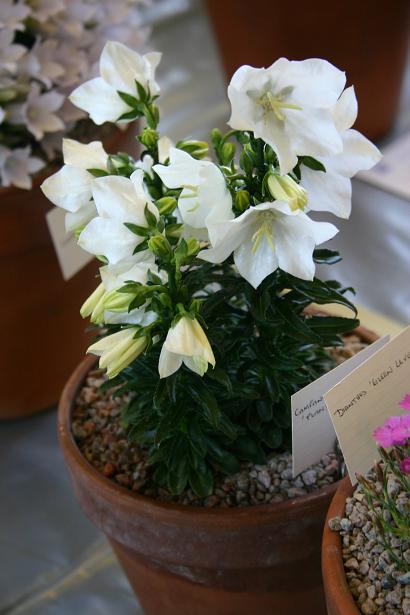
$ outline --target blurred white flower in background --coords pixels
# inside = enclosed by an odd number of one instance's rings
[[[86,114],[64,99],[80,83],[98,74],[98,59],[107,40],[116,38],[135,49],[141,48],[147,38],[148,30],[143,25],[142,8],[151,3],[147,0],[41,0],[1,0],[0,15],[0,124],[1,164],[0,185],[13,185],[30,189],[32,175],[39,170],[37,160],[54,160],[61,151],[61,138],[73,131],[79,120],[86,118]],[[20,160],[23,167],[20,173],[15,169],[16,160]]]

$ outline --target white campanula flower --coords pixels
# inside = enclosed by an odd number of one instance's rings
[[[0,19],[0,28],[6,28],[12,31],[19,31],[24,30],[24,26],[23,21],[30,15],[31,9],[27,4],[21,1],[17,2],[14,0],[2,0],[1,4]]]
[[[370,169],[380,160],[381,154],[377,147],[359,132],[350,128],[355,122],[357,115],[357,102],[353,87],[349,87],[343,93],[335,105],[332,111],[336,127],[342,137],[343,151],[333,156],[318,156],[317,158],[324,166],[327,171],[313,170],[302,164],[301,169],[301,186],[307,191],[308,199],[308,209],[316,211],[328,211],[339,217],[348,218],[351,211],[351,196],[352,192],[350,178],[354,176],[358,171]]]
[[[108,157],[101,142],[95,141],[88,144],[83,144],[71,139],[63,139],[63,148],[64,166],[57,172],[49,177],[42,183],[41,188],[48,199],[54,204],[64,209],[68,212],[66,216],[66,231],[73,231],[88,223],[98,213],[92,198],[92,185],[96,178],[86,169],[95,169],[106,171],[107,167]]]
[[[116,376],[141,354],[145,349],[147,345],[147,339],[145,336],[135,337],[139,330],[137,327],[130,327],[106,336],[90,346],[87,351],[100,357],[99,366],[102,369],[107,369],[107,374],[108,378],[112,378]]]
[[[163,136],[158,139],[157,145],[158,149],[158,158],[160,163],[165,163],[170,155],[170,151],[173,146],[173,142],[167,136]],[[146,154],[143,158],[135,163],[135,168],[140,168],[152,178],[154,177],[153,168],[154,164],[154,160],[150,154]]]
[[[42,93],[39,84],[35,82],[31,84],[31,89],[25,102],[12,104],[8,109],[7,118],[10,123],[15,124],[24,124],[37,140],[41,139],[45,133],[58,131],[64,129],[64,123],[55,112],[62,106],[64,99],[62,94],[52,91]]]
[[[234,74],[228,88],[228,94],[232,109],[229,125],[235,129],[253,131],[256,138],[261,138],[273,148],[278,157],[281,174],[288,174],[297,163],[297,157],[301,155],[318,156],[342,152],[342,141],[334,120],[331,110],[344,89],[346,79],[345,74],[325,60],[317,59],[310,59],[302,61],[290,61],[281,57],[267,69],[242,66]]]
[[[315,246],[332,238],[337,232],[337,228],[331,224],[322,222],[315,222],[299,209],[292,210],[288,202],[282,201],[264,203],[251,207],[238,217],[215,225],[214,235],[219,237],[211,248],[201,251],[197,257],[213,263],[222,263],[233,251],[234,261],[240,274],[255,288],[269,275],[279,268],[301,279],[310,280],[314,277],[315,267],[312,255]]]
[[[84,303],[80,311],[83,318],[90,316],[91,322],[98,324],[106,323],[111,324],[137,324],[144,326],[152,323],[156,318],[155,312],[149,311],[147,304],[128,312],[128,307],[134,295],[116,292],[127,282],[132,281],[145,285],[147,281],[148,271],[164,277],[163,272],[159,273],[153,253],[145,251],[125,259],[114,265],[110,264],[100,268],[101,282],[97,288]]]
[[[192,319],[184,315],[174,326],[169,329],[167,336],[161,350],[158,367],[160,378],[168,377],[179,369],[183,363],[191,370],[202,376],[207,371],[209,363],[215,367],[215,358],[212,349],[206,336],[202,328],[196,319]]]
[[[101,124],[107,121],[115,122],[124,114],[131,110],[128,104],[119,96],[118,91],[138,98],[135,81],[141,84],[144,89],[154,95],[159,93],[159,87],[155,80],[155,71],[161,57],[161,53],[153,52],[141,55],[118,42],[107,42],[101,55],[100,62],[100,77],[89,80],[74,90],[70,97],[71,102],[88,113],[93,121],[97,124]]]
[[[231,219],[234,215],[232,209],[232,200],[223,175],[219,168],[212,162],[195,159],[186,152],[176,148],[171,148],[169,155],[169,165],[155,165],[153,169],[168,188],[183,188],[178,201],[178,207],[182,220],[190,229],[199,231],[207,230],[212,241],[213,223]]]
[[[145,239],[132,233],[124,224],[131,223],[147,228],[147,222],[145,216],[145,205],[158,220],[158,210],[153,203],[148,200],[143,181],[144,174],[142,169],[135,170],[129,179],[124,177],[116,176],[109,176],[98,178],[92,183],[92,194],[98,215],[89,222],[79,237],[79,245],[85,250],[92,254],[105,256],[110,264],[115,264],[132,255],[135,248]]]
[[[4,29],[0,31],[0,66],[1,72],[8,71],[13,74],[17,69],[18,63],[26,52],[26,48],[22,45],[13,43],[14,37],[14,33],[10,30]]]
[[[1,184],[6,187],[13,185],[19,188],[26,189],[30,189],[32,185],[32,181],[31,176],[45,166],[44,161],[37,157],[31,155],[31,149],[29,146],[22,148],[10,149],[0,144],[0,176]]]

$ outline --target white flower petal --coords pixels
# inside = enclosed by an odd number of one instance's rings
[[[160,378],[165,378],[171,375],[177,371],[181,367],[183,358],[180,354],[176,354],[167,350],[164,344],[161,350],[159,360],[158,369]]]
[[[353,177],[359,170],[367,170],[373,167],[380,160],[382,156],[378,148],[359,132],[352,129],[346,131],[343,135],[343,152],[339,155],[332,158],[331,163],[332,170],[346,177]],[[324,163],[326,167],[326,159]],[[330,167],[330,161],[328,163]]]
[[[78,244],[86,251],[97,256],[105,256],[111,264],[115,264],[132,255],[134,249],[143,240],[132,233],[125,227],[123,223],[113,220],[97,217],[90,221],[82,232],[79,237]]]
[[[99,141],[95,141],[85,144],[79,142],[73,139],[65,138],[63,141],[63,156],[65,164],[84,169],[88,169],[93,168],[105,170],[107,166],[108,156],[104,149],[103,144]]]
[[[358,112],[358,104],[353,85],[344,90],[334,107],[333,112],[336,127],[339,132],[342,133],[351,127],[356,120]]]
[[[301,168],[301,184],[308,194],[308,209],[314,211],[326,211],[345,219],[349,218],[351,211],[351,194],[352,192],[350,179],[337,174],[330,170],[326,172],[312,170],[302,165]]]
[[[123,223],[128,222],[143,226],[147,225],[144,213],[145,201],[137,197],[133,182],[128,178],[117,176],[108,176],[94,179],[92,189],[93,196],[98,212],[101,217],[117,221]]]
[[[265,236],[263,236],[256,251],[253,251],[254,243],[251,235],[247,241],[241,244],[234,252],[234,261],[240,274],[244,278],[255,288],[269,275],[277,269],[278,265],[278,260],[275,251]]]
[[[70,100],[73,104],[89,113],[90,117],[98,126],[106,122],[117,122],[118,118],[123,114],[130,111],[130,107],[119,97],[116,91],[101,78],[94,78],[86,82],[75,89],[69,97]]]
[[[168,166],[156,164],[153,169],[159,176],[165,185],[169,188],[179,188],[185,186],[198,186],[200,179],[200,172],[202,167],[202,163],[191,156],[188,153],[176,148],[171,148],[169,154],[170,162]]]
[[[97,211],[94,202],[90,201],[89,203],[83,206],[76,212],[68,212],[65,217],[65,227],[67,232],[72,232],[83,227],[89,223],[93,218],[97,216]]]
[[[105,82],[111,86],[114,90],[120,91],[136,96],[136,91],[135,80],[139,81],[143,87],[146,87],[146,71],[143,59],[141,55],[119,42],[108,41],[105,45],[101,54],[100,61],[100,73]]]
[[[59,171],[49,177],[41,184],[41,188],[46,197],[54,204],[70,212],[76,212],[82,207],[87,205],[92,197],[91,186],[93,179],[92,175],[83,169],[70,166],[64,165]]]

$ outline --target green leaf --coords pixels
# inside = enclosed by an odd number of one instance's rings
[[[148,206],[148,204],[146,204],[144,210],[144,214],[147,221],[149,227],[154,228],[156,228],[157,224],[157,219],[155,215],[151,212]]]
[[[149,237],[150,233],[149,228],[140,226],[133,223],[124,223],[125,226],[133,233],[138,236],[147,237]]]
[[[135,80],[135,83],[138,94],[138,98],[141,102],[145,103],[148,100],[149,96],[148,92],[145,89],[139,82]]]
[[[324,165],[319,161],[312,157],[308,156],[305,156],[301,157],[301,162],[307,167],[313,170],[319,171],[326,172],[326,169]]]
[[[261,446],[255,441],[248,437],[243,436],[238,438],[235,442],[234,446],[234,450],[237,451],[239,457],[244,460],[259,464],[262,464],[266,462],[266,456]]]
[[[139,102],[136,98],[129,94],[124,92],[118,91],[117,92],[120,97],[126,104],[132,108],[134,108],[138,106],[138,102]]]
[[[327,265],[335,264],[341,261],[343,259],[338,252],[327,249],[315,249],[313,255],[313,259],[316,263],[321,264],[329,264]]]
[[[107,171],[101,169],[93,168],[88,168],[87,171],[95,177],[97,178],[100,177],[104,177],[108,175]]]
[[[204,472],[200,472],[194,469],[195,468],[190,468],[189,475],[189,483],[192,489],[198,497],[205,497],[209,496],[212,492],[213,488],[213,477],[211,472],[209,468],[206,468]]]

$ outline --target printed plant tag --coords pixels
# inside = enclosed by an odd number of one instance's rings
[[[391,336],[385,336],[364,349],[357,354],[296,393],[291,397],[292,417],[293,474],[295,477],[311,465],[318,462],[322,456],[334,449],[336,434],[324,400],[323,395],[386,344]]]
[[[65,211],[59,208],[55,207],[46,214],[46,218],[50,233],[64,280],[68,280],[71,278],[86,265],[94,259],[93,255],[89,254],[78,247],[75,237],[72,233],[67,233],[65,229]]]
[[[383,157],[381,161],[370,170],[360,172],[356,177],[381,189],[394,194],[405,199],[410,200],[410,132],[394,141],[383,149]]]
[[[329,391],[324,396],[344,457],[352,484],[356,483],[355,473],[365,474],[379,457],[376,444],[372,436],[374,429],[383,424],[388,417],[405,413],[398,404],[410,390],[410,326],[409,326],[364,363],[357,368]]]

